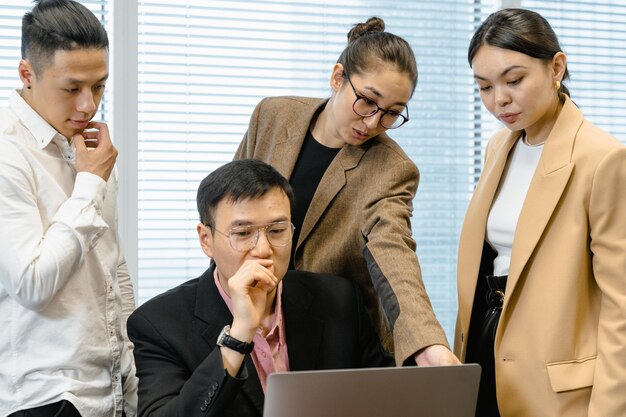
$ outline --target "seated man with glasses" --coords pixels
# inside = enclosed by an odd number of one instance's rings
[[[241,417],[262,415],[266,377],[272,372],[284,371],[391,366],[394,360],[384,351],[356,286],[346,279],[300,271],[287,271],[294,228],[291,222],[293,193],[287,180],[272,167],[258,160],[245,159],[231,162],[214,171],[201,182],[197,196],[197,204],[201,222],[197,227],[201,249],[213,260],[204,274],[146,302],[132,314],[128,321],[128,333],[135,346],[134,352],[139,380],[139,416],[206,416],[231,415]]]

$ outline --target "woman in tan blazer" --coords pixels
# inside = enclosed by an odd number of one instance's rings
[[[417,74],[415,58],[409,44],[399,37],[384,31],[384,21],[373,17],[365,23],[356,25],[348,35],[349,43],[333,67],[330,82],[333,93],[329,99],[294,97],[267,98],[260,102],[253,113],[248,130],[236,154],[236,158],[257,158],[269,163],[289,179],[296,195],[296,204],[292,219],[296,226],[291,263],[292,268],[347,277],[358,283],[385,347],[394,349],[396,363],[442,364],[459,362],[447,346],[446,337],[434,314],[422,281],[410,224],[412,205],[419,179],[417,168],[397,144],[384,132],[402,126],[409,118],[407,104],[415,89]]]
[[[549,23],[539,15],[528,10],[506,9],[492,14],[479,28],[471,41],[468,55],[484,106],[506,126],[491,139],[487,147],[484,168],[467,212],[459,244],[458,277],[459,308],[455,339],[455,352],[464,362],[479,362],[483,367],[477,416],[530,417],[580,416],[609,417],[626,416],[626,148],[615,139],[586,120],[561,83],[568,76],[565,56]]]

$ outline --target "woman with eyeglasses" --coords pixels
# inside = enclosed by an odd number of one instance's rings
[[[384,20],[375,17],[354,26],[348,34],[348,44],[333,67],[330,79],[331,97],[327,99],[296,97],[266,98],[258,104],[252,116],[248,130],[236,154],[236,158],[257,158],[269,163],[288,178],[294,190],[296,204],[291,218],[296,227],[293,239],[291,268],[343,276],[354,280],[360,287],[384,345],[394,353],[398,365],[416,363],[422,365],[459,363],[448,348],[446,337],[434,314],[422,281],[410,221],[419,175],[416,167],[399,146],[386,134],[387,130],[399,128],[409,120],[408,104],[417,83],[417,69],[414,54],[406,40],[384,31]]]
[[[459,307],[454,351],[466,362],[476,362],[483,366],[476,415],[481,417],[626,416],[626,147],[587,120],[571,99],[562,81],[568,78],[567,60],[549,23],[537,13],[521,9],[503,9],[489,16],[478,29],[470,43],[468,57],[484,106],[505,125],[488,142],[483,171],[468,208],[459,243],[458,276]]]

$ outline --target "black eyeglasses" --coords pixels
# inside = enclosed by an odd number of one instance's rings
[[[344,70],[343,75],[348,81],[356,97],[352,107],[354,112],[361,117],[371,117],[380,111],[382,115],[379,122],[381,126],[387,129],[394,129],[398,128],[409,121],[409,117],[408,106],[405,107],[406,111],[406,117],[400,113],[395,111],[382,109],[375,102],[364,96],[358,94],[347,73]]]
[[[275,222],[265,225],[247,225],[232,227],[227,234],[220,231],[210,225],[206,225],[220,234],[228,238],[231,247],[235,250],[241,252],[246,252],[251,250],[257,245],[261,230],[263,231],[268,241],[271,245],[276,247],[288,245],[291,241],[295,227],[291,222]]]

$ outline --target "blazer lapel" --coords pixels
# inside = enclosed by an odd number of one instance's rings
[[[214,278],[215,264],[211,261],[211,265],[199,280],[194,313],[197,318],[201,320],[205,325],[202,331],[202,336],[212,350],[214,349],[216,340],[224,325],[232,322],[232,315],[223,301],[220,294],[214,283]]]
[[[535,248],[556,208],[573,170],[571,159],[575,137],[584,119],[582,114],[570,99],[566,99],[564,106],[545,144],[539,164],[531,182],[516,228],[507,285],[507,293],[514,289],[527,262]]]
[[[486,233],[486,227],[488,215],[506,165],[509,154],[521,132],[509,132],[503,140],[493,139],[495,148],[489,149],[484,168],[467,210],[459,244],[458,281],[459,303],[469,302],[469,305],[459,306],[459,313],[471,312],[476,286],[476,278],[479,272],[482,252]],[[460,318],[462,322],[469,324],[470,316]]]
[[[296,247],[299,247],[309,234],[329,204],[346,183],[345,172],[357,166],[368,145],[368,143],[360,147],[345,145],[331,163],[321,180],[305,217]],[[312,102],[309,112],[293,120],[286,125],[284,137],[277,140],[272,151],[269,163],[277,169],[284,176],[290,180],[311,122],[316,113],[329,101],[325,99]]]
[[[320,100],[309,108],[309,112],[291,121],[285,128],[286,132],[284,137],[277,140],[271,154],[269,163],[279,171],[284,176],[289,180],[293,171],[313,118],[318,110],[326,104],[327,99]]]
[[[304,219],[296,248],[300,246],[310,233],[320,218],[323,213],[346,183],[346,171],[355,168],[366,151],[368,144],[360,146],[345,145],[333,160],[324,174],[318,186]]]
[[[216,341],[224,325],[232,323],[233,317],[214,283],[214,275],[215,265],[212,261],[210,268],[203,274],[198,285],[198,291],[196,299],[195,316],[207,325],[201,331],[201,335],[209,347],[212,352],[216,347]],[[252,359],[250,355],[246,355],[245,362],[248,372],[248,380],[242,385],[242,393],[249,398],[261,415],[263,411],[264,399],[264,395],[261,384]]]
[[[290,370],[315,370],[318,359],[320,342],[323,334],[324,322],[311,314],[309,310],[314,300],[311,294],[295,280],[290,280],[289,275],[296,272],[289,272],[284,280],[282,302],[288,351]]]

